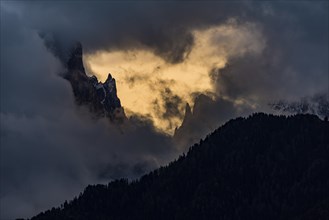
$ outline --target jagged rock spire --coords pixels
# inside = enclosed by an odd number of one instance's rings
[[[71,49],[70,53],[70,57],[67,63],[67,66],[68,70],[77,70],[85,72],[84,65],[83,66],[83,61],[82,56],[83,58],[83,53],[82,46],[80,42],[76,42],[72,49]]]
[[[190,106],[189,103],[186,103],[185,110],[185,115],[183,120],[182,125],[185,125],[190,119],[191,117],[192,119],[192,111]]]
[[[77,104],[82,105],[88,106],[89,110],[97,115],[107,117],[114,121],[116,121],[120,117],[119,121],[124,120],[125,116],[120,100],[117,96],[116,84],[115,80],[109,72],[107,80],[103,83],[99,82],[96,76],[89,77],[86,73],[83,64],[83,58],[82,60],[83,52],[82,45],[78,41],[72,48],[70,52],[70,56],[66,64],[67,68],[67,72],[64,76],[71,84],[76,100]]]
[[[185,117],[190,117],[188,116],[192,115],[191,107],[190,107],[189,103],[186,103],[185,112]]]

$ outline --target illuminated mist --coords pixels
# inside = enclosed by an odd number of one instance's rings
[[[193,104],[194,98],[196,94],[204,93],[216,95],[215,90],[209,72],[215,68],[219,69],[223,68],[231,57],[242,56],[248,53],[259,53],[265,48],[265,41],[262,36],[261,31],[257,25],[251,23],[247,23],[243,25],[237,25],[236,21],[231,19],[225,25],[215,26],[210,28],[192,31],[194,42],[192,49],[185,57],[184,61],[177,64],[172,64],[167,62],[148,48],[141,48],[123,51],[104,51],[93,54],[87,54],[84,58],[85,63],[89,72],[97,76],[101,81],[105,81],[109,72],[114,76],[117,82],[118,94],[128,116],[135,114],[141,115],[152,120],[156,128],[165,133],[172,134],[175,128],[180,125],[184,115],[184,110],[186,102]]]

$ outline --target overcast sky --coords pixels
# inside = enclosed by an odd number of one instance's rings
[[[18,217],[29,217],[77,195],[88,184],[106,182],[114,178],[123,177],[134,178],[175,158],[180,152],[171,137],[176,126],[181,124],[186,103],[193,104],[198,99],[196,118],[191,129],[201,136],[230,118],[256,111],[268,111],[268,102],[282,99],[293,100],[317,94],[328,94],[328,1],[269,1],[167,2],[152,2],[54,1],[1,1],[1,48],[0,82],[1,100],[1,140],[0,207],[1,219],[10,219]],[[70,84],[58,75],[64,68],[61,62],[45,45],[40,33],[50,34],[58,39],[62,48],[77,40],[83,44],[85,66],[89,74],[94,74],[102,81],[109,71],[117,79],[118,95],[128,116],[132,118],[126,128],[119,130],[105,119],[93,120],[85,109],[75,106]],[[205,93],[209,98],[197,96]]]

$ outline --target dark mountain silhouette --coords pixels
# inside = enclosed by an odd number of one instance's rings
[[[130,182],[125,179],[118,180],[111,182],[107,185],[96,185],[88,186],[79,196],[57,208],[53,208],[32,218],[34,220],[67,220],[134,219],[235,219],[272,220],[285,219],[289,220],[328,219],[329,215],[329,122],[313,115],[275,116],[258,113],[246,118],[239,118],[231,120],[208,136],[198,144],[193,145],[186,155],[180,156],[177,160],[146,175],[135,181]]]
[[[253,111],[250,107],[246,106],[240,107],[242,106],[237,107],[234,102],[217,96],[217,97],[210,95],[200,94],[195,97],[193,109],[186,103],[185,114],[182,123],[179,127],[176,128],[173,137],[174,142],[185,152],[189,149],[187,148],[200,140],[200,139],[204,138],[211,132],[217,128],[225,123],[228,119],[236,117],[241,116],[242,113],[247,115],[247,112],[251,113]]]
[[[117,95],[116,82],[109,72],[107,80],[103,83],[98,81],[97,76],[88,76],[86,73],[83,62],[83,48],[81,43],[73,40],[63,40],[59,35],[40,33],[40,37],[44,40],[45,45],[61,62],[65,68],[65,72],[61,74],[65,79],[69,81],[72,87],[75,98],[76,104],[87,107],[90,112],[92,112],[95,117],[107,117],[113,122],[123,122],[126,118],[123,107],[122,108],[120,100]]]
[[[76,43],[74,47],[71,49],[70,56],[67,62],[67,71],[64,75],[64,78],[68,80],[71,84],[76,100],[77,104],[82,105],[88,106],[90,111],[94,113],[99,116],[104,116],[109,118],[114,121],[122,122],[125,118],[124,110],[121,105],[120,100],[117,96],[116,83],[114,78],[109,73],[107,80],[103,83],[99,82],[96,76],[91,77],[87,76],[83,65],[82,54],[82,46],[80,43]]]

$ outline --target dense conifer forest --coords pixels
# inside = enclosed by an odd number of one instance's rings
[[[130,181],[122,179],[111,182],[107,185],[90,185],[79,196],[57,208],[53,208],[32,218],[32,220],[83,220],[164,219],[185,219],[258,220],[273,220],[284,219],[288,220],[329,219],[329,122],[312,115],[277,116],[258,113],[246,118],[239,118],[231,120],[216,130],[199,143],[192,146],[188,152],[166,166],[155,170],[135,181]]]

